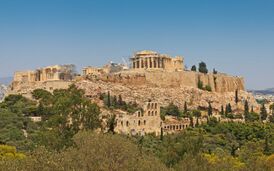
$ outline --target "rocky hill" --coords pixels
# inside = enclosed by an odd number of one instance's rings
[[[75,83],[77,86],[85,90],[87,96],[95,98],[100,96],[101,93],[105,93],[108,91],[110,91],[112,95],[121,95],[125,101],[130,102],[136,102],[142,104],[147,101],[151,100],[159,102],[161,105],[165,106],[172,102],[177,105],[182,109],[186,101],[189,107],[189,108],[198,109],[207,109],[209,102],[215,111],[220,111],[222,105],[225,106],[230,103],[234,111],[244,111],[244,101],[248,99],[250,106],[253,106],[255,111],[259,111],[259,107],[257,103],[252,94],[245,91],[239,91],[239,97],[240,101],[237,105],[234,101],[235,97],[235,92],[228,92],[222,93],[214,92],[210,92],[202,90],[192,87],[160,87],[143,85],[141,86],[127,85],[119,83],[108,82],[97,80],[90,81],[86,80]]]

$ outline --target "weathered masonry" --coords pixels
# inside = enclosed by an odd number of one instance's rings
[[[131,59],[130,57],[131,63],[131,68],[134,69],[140,70],[149,69],[160,69],[168,71],[182,71],[184,70],[184,66],[183,57],[179,56],[177,56],[174,58],[168,55],[162,54],[152,51],[145,50],[135,53],[134,55]]]
[[[22,83],[35,82],[54,81],[63,80],[65,81],[72,80],[76,74],[75,67],[74,65],[53,65],[55,66],[50,66],[29,71],[21,71],[15,72],[14,77],[14,82],[20,82]]]
[[[153,133],[157,136],[161,135],[161,131],[163,131],[163,134],[167,134],[172,133],[179,131],[181,131],[189,127],[191,121],[187,118],[183,118],[179,120],[171,116],[166,116],[166,117],[165,121],[162,120],[160,116],[160,106],[158,103],[154,102],[146,102],[144,106],[142,112],[141,110],[137,111],[133,114],[122,113],[117,116],[117,124],[115,130],[115,132],[122,134],[135,135],[143,135],[151,133]]]

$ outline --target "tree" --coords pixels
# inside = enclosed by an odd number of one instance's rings
[[[206,85],[205,88],[205,90],[211,92],[212,90],[211,86],[210,85]]]
[[[118,100],[118,105],[120,106],[124,105],[123,104],[122,96],[120,94]]]
[[[249,105],[247,100],[245,100],[244,109],[244,114],[245,116],[249,114]]]
[[[165,111],[166,109],[166,115],[170,115],[178,117],[180,116],[180,111],[178,107],[179,106],[177,106],[172,103],[171,103],[166,107]]]
[[[238,94],[238,88],[235,92],[235,102],[237,105],[239,101]]]
[[[225,114],[224,110],[224,106],[222,104],[221,108],[221,112],[219,113],[223,116]]]
[[[215,67],[213,70],[213,74],[217,74],[218,73],[216,69],[215,71]]]
[[[116,120],[116,115],[112,115],[108,120],[107,123],[108,131],[109,133],[113,133],[114,135],[115,131],[114,132],[117,123]]]
[[[258,114],[254,112],[249,112],[251,113],[247,113],[245,116],[245,121],[254,122],[255,121],[259,121],[260,117],[259,114]]]
[[[226,105],[225,115],[226,113],[226,115],[232,113],[232,108],[230,103]]]
[[[196,66],[194,64],[191,68],[191,72],[192,71],[196,72],[197,70]]]
[[[199,65],[199,72],[206,74],[208,73],[208,70],[205,62],[200,62]]]
[[[198,81],[198,88],[203,90],[203,83],[199,78]]]
[[[212,116],[213,113],[211,112],[213,112],[212,109],[211,103],[209,103],[208,110],[208,116]]]
[[[274,123],[274,115],[273,114],[269,116],[269,121],[270,123]]]
[[[111,104],[111,100],[110,93],[108,90],[107,97],[107,107],[110,108]]]
[[[261,120],[266,120],[267,116],[267,111],[265,106],[264,103],[263,103],[260,110],[260,116]]]
[[[113,105],[115,108],[118,104],[117,97],[118,96],[114,95],[113,100]]]
[[[274,103],[272,103],[269,108],[270,108],[270,110],[273,116],[274,114]]]
[[[187,103],[185,100],[184,107],[184,113],[187,113],[188,110]]]
[[[200,118],[201,116],[201,111],[197,110],[193,110],[192,112],[193,116],[196,116],[194,117]]]

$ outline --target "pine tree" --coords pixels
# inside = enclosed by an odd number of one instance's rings
[[[108,120],[107,122],[108,130],[109,133],[114,133],[112,134],[116,133],[114,131],[117,123],[116,120],[116,115],[112,115]]]
[[[266,120],[267,117],[267,113],[266,108],[264,104],[262,104],[260,112],[261,120]]]
[[[111,105],[110,93],[108,90],[107,99],[107,105],[109,109]]]
[[[203,90],[203,88],[204,90],[203,83],[199,78],[198,83],[198,88]]]
[[[199,125],[199,120],[197,116],[196,119],[196,125],[194,126],[198,127]]]
[[[117,101],[117,97],[116,94],[113,98],[113,106],[116,107],[118,102]]]
[[[245,116],[249,114],[249,105],[247,100],[245,100],[244,108],[244,112]]]
[[[191,72],[192,71],[196,72],[197,70],[196,66],[194,64],[191,68]]]
[[[269,155],[270,151],[269,142],[268,135],[266,135],[265,138],[264,151],[265,154],[268,155]]]
[[[163,133],[163,128],[161,128],[160,140],[163,141],[164,138]]]
[[[207,74],[208,72],[208,70],[205,62],[201,62],[200,64],[199,62],[199,72]]]
[[[123,96],[119,95],[118,104],[120,107],[124,104],[123,103],[122,97]]]
[[[224,115],[225,114],[223,104],[221,107],[221,113],[219,114]]]
[[[235,92],[235,102],[237,105],[239,101],[238,94],[238,88]]]
[[[184,105],[184,113],[187,113],[188,109],[187,106],[187,102],[185,102]]]
[[[208,110],[208,116],[212,116],[213,112],[212,114],[212,108],[211,103],[209,103]]]
[[[192,127],[194,127],[193,117],[190,117],[190,127],[194,128]]]
[[[230,103],[226,105],[225,115],[226,114],[232,113],[232,108]]]

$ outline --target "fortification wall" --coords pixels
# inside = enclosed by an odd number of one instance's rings
[[[26,97],[31,98],[31,92],[36,89],[43,89],[51,92],[56,89],[66,89],[74,82],[70,81],[55,81],[37,82],[18,82],[14,81],[7,91],[6,96],[7,96],[11,94],[20,94],[25,96]]]
[[[223,74],[206,74],[195,72],[187,71],[171,72],[167,72],[159,70],[160,71],[147,71],[142,73],[132,72],[125,72],[104,76],[100,79],[107,82],[120,83],[127,85],[127,84],[132,85],[138,86],[143,85],[152,85],[152,86],[165,88],[170,87],[191,87],[198,88],[198,80],[202,81],[204,86],[209,85],[213,92],[221,92],[219,93],[228,92],[233,92],[238,89],[239,90],[245,90],[243,78],[239,77],[231,76]]]

